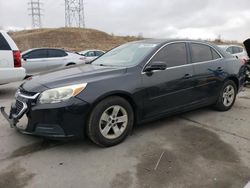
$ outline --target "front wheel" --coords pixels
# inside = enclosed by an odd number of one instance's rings
[[[220,92],[219,96],[215,105],[215,108],[220,111],[227,111],[231,109],[235,102],[237,93],[237,88],[235,82],[231,80],[229,80],[225,82]]]
[[[116,145],[123,141],[128,135],[133,126],[134,120],[134,113],[132,108],[130,104],[124,99],[120,97],[115,96],[111,97],[105,99],[95,106],[90,116],[87,128],[87,133],[89,138],[95,143],[100,146],[107,147]]]

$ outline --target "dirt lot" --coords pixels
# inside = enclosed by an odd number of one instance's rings
[[[159,188],[163,187],[176,188],[242,188],[250,181],[250,89],[246,89],[239,96],[234,108],[230,112],[221,113],[208,108],[198,110],[136,127],[130,137],[123,143],[115,147],[103,149],[96,146],[87,140],[83,141],[58,142],[54,141],[46,141],[40,138],[23,135],[10,128],[4,119],[0,116],[0,188],[5,187],[51,187],[55,188],[68,187],[80,188],[111,187],[146,187]],[[20,83],[0,86],[0,105],[9,106],[13,98],[16,89]]]

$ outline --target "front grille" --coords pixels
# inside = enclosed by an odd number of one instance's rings
[[[17,100],[16,103],[16,115],[19,115],[20,113],[24,108],[24,104],[21,102]]]

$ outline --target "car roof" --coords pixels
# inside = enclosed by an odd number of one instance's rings
[[[244,48],[242,46],[235,44],[229,44],[227,45],[218,45],[219,47],[224,48],[235,47],[239,47]]]
[[[160,44],[158,45],[162,44],[162,45],[167,43],[176,42],[186,42],[203,43],[211,45],[212,45],[216,46],[212,43],[204,40],[200,40],[186,39],[146,39],[144,40],[134,41],[140,43],[157,44]]]
[[[22,53],[25,53],[30,52],[36,50],[45,50],[43,49],[48,50],[62,50],[66,52],[69,52],[67,50],[60,48],[49,48],[43,47],[45,48],[32,48],[27,50]]]
[[[216,45],[213,43],[202,40],[183,39],[147,39],[145,40],[135,41],[135,43],[154,44],[158,46],[158,48],[159,48],[169,43],[174,42],[188,42],[199,43],[207,45],[212,47],[218,51],[223,57],[228,57],[231,55],[229,54],[224,50],[220,48]]]
[[[105,52],[103,50],[95,49],[91,49],[87,50],[79,51],[82,53],[86,53],[90,51],[98,51]]]

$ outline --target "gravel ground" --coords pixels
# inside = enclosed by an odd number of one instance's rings
[[[15,130],[10,128],[7,122],[0,115],[0,188],[33,187],[40,188],[49,187],[57,188],[65,187],[84,188],[133,187],[137,188],[146,187],[193,188],[237,188],[244,187],[250,180],[250,89],[246,88],[239,95],[235,105],[231,111],[221,113],[209,108],[205,108],[138,126],[134,130],[132,134],[123,144],[110,148],[99,148],[87,140],[70,141],[66,142],[48,141],[43,139],[20,134]],[[9,107],[13,99],[15,91],[20,83],[0,86],[0,105]]]

